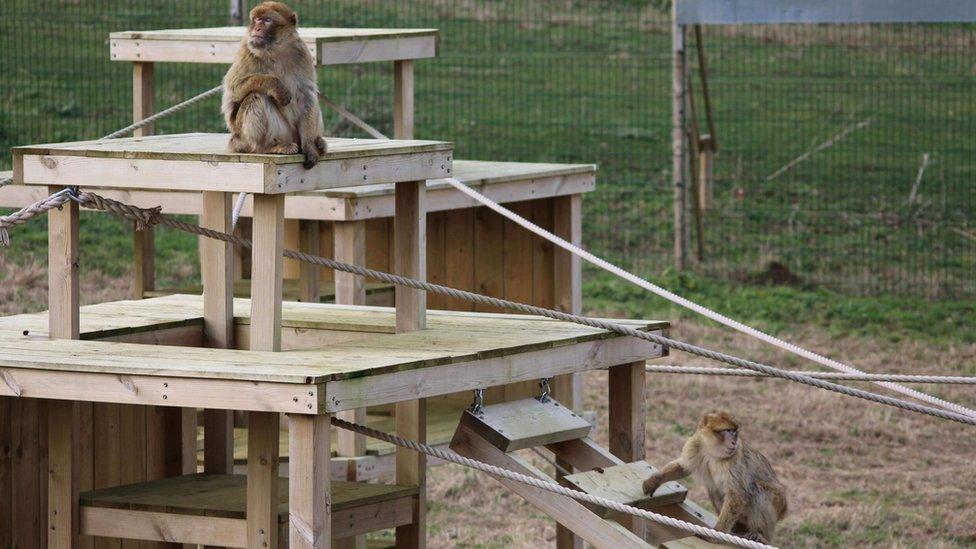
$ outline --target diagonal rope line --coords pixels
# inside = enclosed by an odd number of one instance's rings
[[[587,326],[637,338],[723,363],[755,371],[772,376],[881,404],[961,423],[976,426],[976,418],[895,398],[829,382],[755,362],[608,321],[581,316],[478,294],[361,267],[298,251],[284,250],[283,256],[388,283],[439,294],[454,298]],[[252,244],[248,239],[187,223],[160,213],[160,207],[145,209],[129,205],[86,192],[76,196],[64,192],[57,200],[49,197],[43,209],[52,209],[72,199],[89,208],[106,211],[146,226],[161,224],[178,230],[227,242],[250,249]],[[0,231],[5,231],[9,223],[7,217],[0,217]],[[44,210],[38,208],[30,217]]]
[[[340,419],[332,416],[331,421],[334,426],[393,444],[417,452],[446,461],[481,471],[494,477],[513,481],[564,496],[610,509],[614,511],[638,517],[742,547],[761,549],[766,549],[772,546],[752,541],[702,526],[617,502],[604,498],[568,488],[547,480],[523,474],[466,457],[452,451],[439,449],[425,444]]]
[[[970,385],[976,385],[976,376],[940,376],[918,375],[878,374],[851,374],[840,372],[807,372],[793,371],[813,378],[820,379],[851,381],[887,381],[905,383],[947,384]],[[645,370],[650,373],[684,374],[701,375],[715,375],[737,377],[772,377],[749,370],[730,368],[697,367],[665,365],[646,365]]]
[[[160,119],[185,109],[193,105],[218,94],[223,90],[223,85],[220,85],[180,103],[166,109],[128,126],[104,136],[102,139],[114,139],[150,125]]]

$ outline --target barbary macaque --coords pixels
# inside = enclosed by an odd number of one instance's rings
[[[651,494],[665,482],[681,479],[693,474],[705,485],[712,503],[719,514],[715,529],[763,543],[771,543],[777,523],[787,514],[786,488],[778,479],[767,458],[762,454],[746,445],[739,435],[739,425],[733,417],[724,412],[710,412],[703,415],[694,434],[685,442],[680,456],[643,482],[644,493]]]
[[[312,168],[326,151],[322,113],[318,101],[319,93],[317,85],[314,62],[307,47],[298,36],[297,28],[298,16],[292,9],[280,2],[262,2],[250,12],[249,25],[233,64],[225,76],[222,109],[231,136],[229,147],[231,151],[247,153],[304,154],[306,168]]]

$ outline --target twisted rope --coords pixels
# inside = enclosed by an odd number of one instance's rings
[[[331,421],[334,426],[393,444],[417,452],[446,461],[481,471],[495,477],[513,481],[584,502],[594,504],[618,512],[638,517],[738,546],[756,549],[767,549],[773,546],[752,541],[685,521],[662,515],[568,488],[555,483],[468,458],[452,451],[439,449],[425,444],[333,417]]]
[[[840,372],[798,372],[813,378],[820,379],[851,381],[883,381],[909,383],[976,385],[976,377],[968,376],[937,376],[915,375],[879,374],[851,374]],[[644,368],[649,373],[684,374],[701,375],[716,375],[738,377],[772,377],[755,371],[731,368],[690,367],[682,366],[655,365],[649,365]]]
[[[689,300],[618,267],[555,235],[470,188],[455,178],[449,178],[445,180],[456,189],[526,229],[596,266],[665,299],[719,323],[794,354],[835,370],[855,374],[866,373],[852,366],[808,350],[793,343],[788,342],[749,326]],[[889,382],[874,382],[882,387],[972,418],[976,418],[976,411],[905,386]]]
[[[223,89],[223,84],[200,94],[166,109],[133,124],[104,136],[102,139],[112,139],[117,138],[152,124],[156,121],[160,119],[185,109],[204,100],[221,93]]]
[[[52,209],[60,207],[69,200],[70,189],[66,188],[45,199],[25,207],[18,211],[6,216],[0,216],[0,245],[5,246],[10,246],[10,241],[8,229],[25,223],[34,217]]]
[[[447,296],[467,301],[578,324],[637,338],[730,365],[744,368],[787,380],[902,409],[970,425],[976,426],[976,418],[832,383],[737,357],[608,321],[581,316],[469,292],[344,263],[303,252],[285,249],[282,253],[285,257],[384,282]],[[238,236],[189,224],[159,213],[159,208],[143,209],[85,192],[80,194],[77,199],[81,204],[91,208],[108,211],[118,216],[146,223],[156,223],[189,233],[232,243],[246,249],[251,249],[251,241]]]

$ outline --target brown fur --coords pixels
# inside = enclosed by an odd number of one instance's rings
[[[297,14],[281,2],[264,2],[251,10],[248,31],[242,41],[234,63],[225,76],[222,109],[231,136],[229,148],[236,152],[291,154],[304,153],[305,167],[310,169],[326,151],[322,115],[319,103],[314,62],[305,44],[299,39],[297,31]]]
[[[685,442],[681,456],[647,479],[642,486],[646,494],[653,493],[661,484],[695,474],[705,485],[712,503],[719,514],[716,529],[765,543],[772,541],[777,523],[787,512],[786,488],[779,480],[766,457],[746,445],[738,435],[739,424],[726,412],[709,412],[702,416],[695,433]]]

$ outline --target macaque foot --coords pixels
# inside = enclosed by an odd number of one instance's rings
[[[288,155],[293,154],[297,154],[301,151],[297,143],[289,143],[287,144],[281,144],[273,146],[268,149],[268,153],[277,154],[284,154]]]
[[[660,486],[664,482],[656,475],[654,475],[645,480],[643,484],[643,489],[644,493],[648,495],[652,495]]]
[[[327,143],[324,137],[318,136],[315,140],[315,146],[318,151],[319,155],[324,155],[327,151]]]

